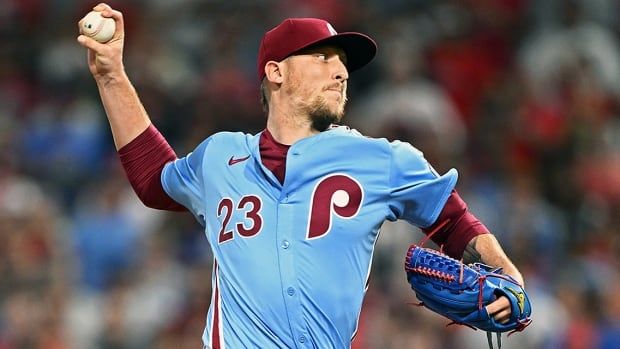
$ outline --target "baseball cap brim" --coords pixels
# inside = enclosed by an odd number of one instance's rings
[[[352,72],[361,68],[370,62],[375,57],[377,50],[377,46],[374,40],[363,34],[355,32],[344,32],[309,43],[292,54],[293,55],[297,52],[313,47],[325,45],[332,45],[340,48],[346,53],[346,65],[349,72]]]

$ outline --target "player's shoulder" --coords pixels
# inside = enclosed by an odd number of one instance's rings
[[[203,144],[205,144],[212,148],[219,148],[224,147],[229,148],[242,147],[246,147],[251,141],[257,137],[257,135],[241,132],[222,131],[214,134],[210,136],[203,141]]]
[[[359,153],[368,154],[373,151],[388,155],[396,161],[400,161],[409,162],[409,161],[424,162],[424,153],[408,142],[400,140],[391,140],[382,137],[378,138],[365,135],[359,131],[346,126],[332,126],[327,133],[332,133],[332,137],[338,139],[338,144],[346,143],[359,150]],[[341,137],[348,137],[346,141]]]
[[[222,132],[218,132],[207,137],[188,155],[201,158],[209,154],[210,157],[220,154],[242,151],[246,151],[255,135],[239,132],[232,132],[224,131]]]
[[[329,130],[328,130],[332,137],[338,138],[339,137],[346,137],[350,138],[350,141],[356,142],[363,143],[369,146],[374,146],[387,149],[395,148],[405,145],[412,146],[408,143],[399,141],[391,141],[386,138],[382,137],[372,137],[364,134],[358,130],[345,125],[332,125]]]
[[[249,133],[239,132],[226,131],[222,131],[214,134],[209,137],[214,141],[221,142],[243,142],[255,137],[257,136]]]
[[[332,124],[326,133],[332,137],[337,138],[342,137],[349,138],[354,141],[373,143],[386,143],[387,140],[380,138],[375,138],[365,135],[358,130],[350,127],[346,125],[338,125]]]

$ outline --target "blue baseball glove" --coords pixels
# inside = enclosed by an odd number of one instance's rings
[[[521,285],[508,275],[502,273],[501,268],[494,269],[486,265],[479,263],[467,265],[440,252],[432,249],[411,245],[408,250],[405,262],[405,268],[408,282],[415,292],[420,304],[453,321],[447,325],[456,324],[465,325],[474,329],[486,330],[490,348],[492,346],[491,333],[497,333],[498,341],[501,349],[501,333],[511,331],[510,333],[521,331],[531,323],[531,305],[527,294]],[[507,323],[500,323],[487,313],[485,306],[501,296],[505,296],[510,302],[512,308],[510,319]]]

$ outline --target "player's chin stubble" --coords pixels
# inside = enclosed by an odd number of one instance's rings
[[[310,108],[308,114],[312,124],[312,128],[320,132],[327,130],[331,124],[335,123],[340,121],[344,114],[344,103],[340,106],[339,106],[337,111],[332,111],[326,102],[322,99],[318,99]]]

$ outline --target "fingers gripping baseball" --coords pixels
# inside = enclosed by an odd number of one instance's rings
[[[88,35],[84,31],[85,26],[83,25],[86,17],[77,22],[80,34],[77,39],[80,44],[88,49],[87,52],[88,65],[90,71],[96,79],[113,77],[114,74],[120,74],[123,70],[122,57],[124,41],[124,25],[122,13],[113,9],[107,4],[101,3],[93,8],[93,11],[97,12],[104,18],[110,18],[114,20],[115,28],[114,32],[111,38],[104,43],[98,42],[95,38]]]
[[[116,40],[123,39],[124,35],[124,27],[123,16],[121,12],[113,9],[108,5],[104,3],[101,3],[94,7],[92,11],[97,12],[103,17],[106,18],[110,18],[114,20],[115,24],[115,29],[111,39],[102,41],[110,42]],[[86,17],[84,17],[78,22],[78,26],[81,34],[83,34],[84,29],[82,24]]]

